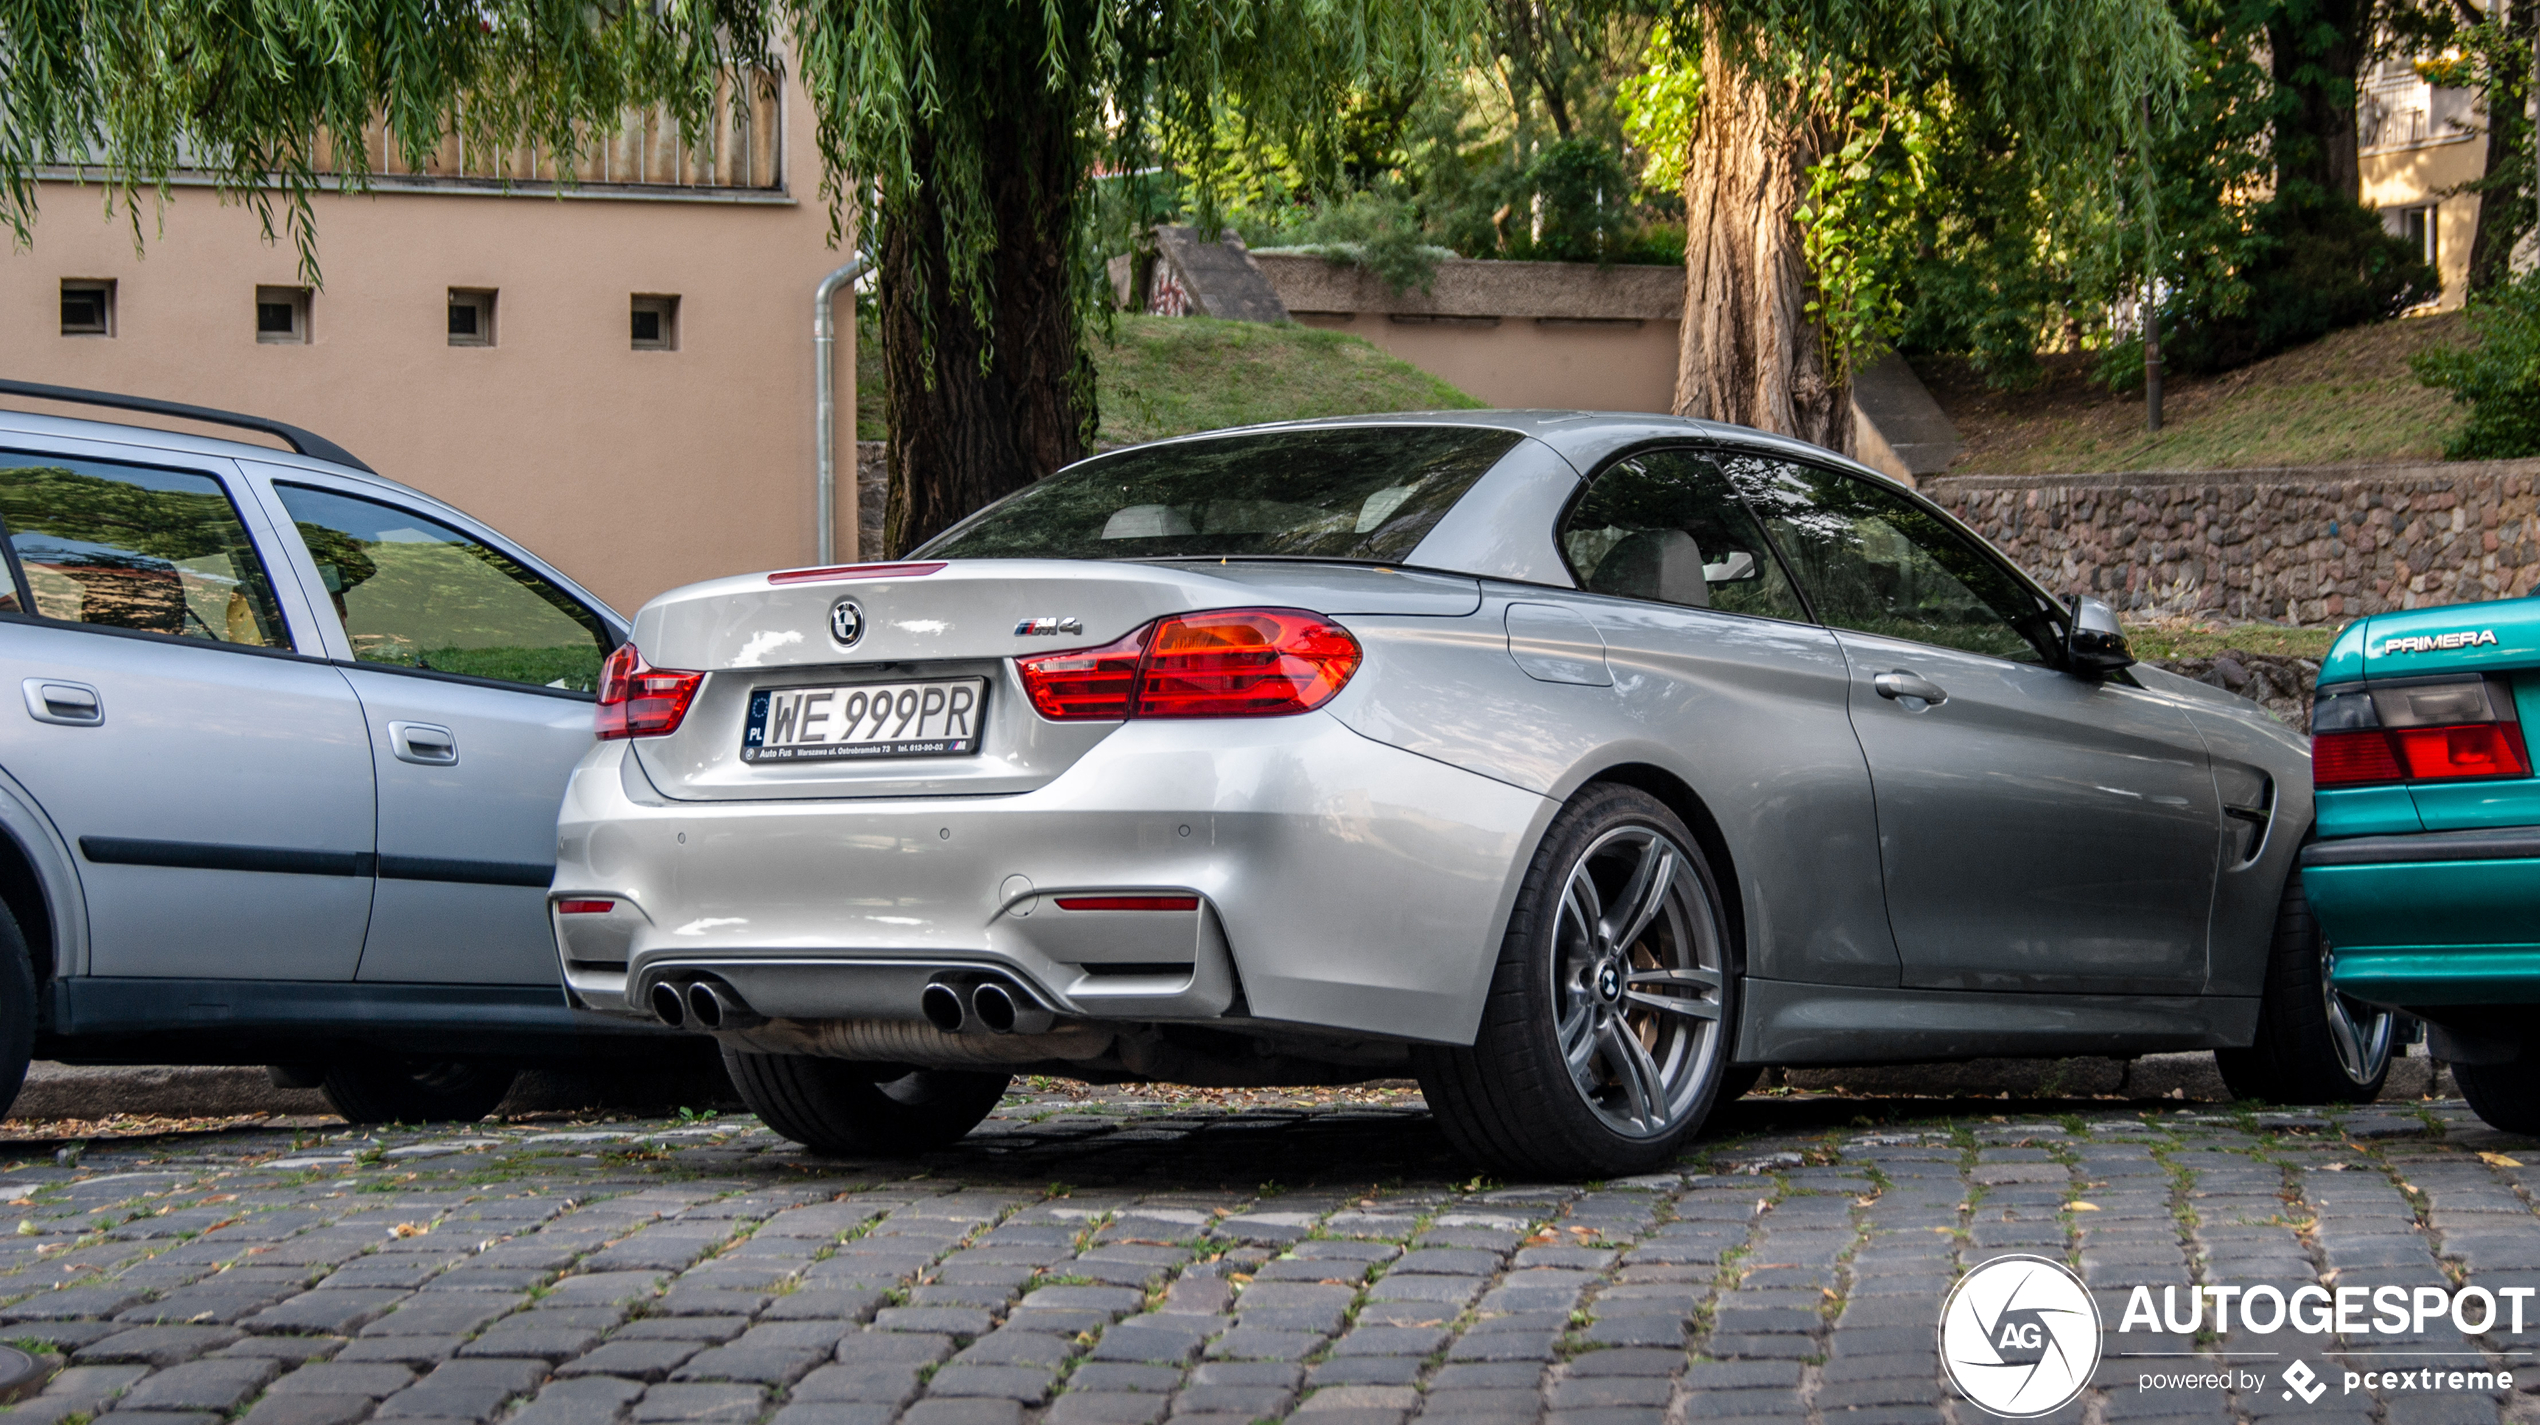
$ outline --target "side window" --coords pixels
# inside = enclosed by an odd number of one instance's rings
[[[1856,477],[1787,462],[1754,457],[1733,457],[1723,464],[1787,555],[1819,618],[1829,625],[2023,662],[2044,663],[2054,642],[2052,616],[2041,602],[1968,537],[1913,501]]]
[[[1707,457],[1686,451],[1659,451],[1628,458],[1603,470],[1573,507],[1559,531],[1560,543],[1585,589],[1617,596],[1780,619],[1805,620],[1806,614],[1754,519],[1719,468]]]
[[[266,572],[236,509],[217,480],[204,475],[58,456],[0,452],[0,520],[39,617],[243,646],[286,647],[289,641]]]
[[[437,671],[591,693],[609,646],[604,625],[590,611],[506,555],[439,522],[391,505],[307,487],[279,484],[275,488],[307,547],[359,662]]]

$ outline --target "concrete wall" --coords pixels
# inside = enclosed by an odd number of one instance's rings
[[[1257,251],[1252,255],[1296,321],[1357,336],[1496,407],[1666,412],[1672,406],[1684,278],[1681,268],[1448,259],[1440,262],[1433,287],[1394,293],[1362,269],[1316,256]]]
[[[324,287],[313,296],[309,345],[258,344],[253,303],[257,285],[298,285],[292,248],[263,242],[254,215],[200,187],[179,188],[163,214],[142,212],[143,250],[125,219],[101,214],[99,189],[46,183],[33,246],[0,259],[0,375],[167,398],[279,417],[332,438],[385,475],[419,487],[493,523],[628,613],[661,589],[720,574],[810,562],[815,555],[810,297],[816,281],[844,259],[827,245],[809,111],[789,86],[784,161],[790,192],[748,202],[562,198],[537,183],[508,196],[427,192],[321,197],[316,204]],[[118,326],[112,337],[60,335],[57,305],[63,278],[113,278]],[[837,548],[855,549],[852,318],[842,314],[837,389],[842,458]],[[446,337],[448,288],[498,289],[495,347],[452,347]],[[678,350],[630,350],[630,295],[678,294]]]
[[[2334,625],[2374,612],[2526,595],[2540,584],[2540,459],[2493,462],[2033,477],[1938,477],[1923,488],[2056,591],[2093,593],[2127,610]]]

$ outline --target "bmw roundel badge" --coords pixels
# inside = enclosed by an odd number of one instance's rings
[[[860,606],[852,599],[840,599],[831,607],[829,619],[833,639],[841,646],[852,646],[860,640],[865,628],[865,619]]]

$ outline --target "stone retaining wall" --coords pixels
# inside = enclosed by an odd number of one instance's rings
[[[2089,592],[2129,611],[2308,624],[2336,623],[2379,611],[2524,595],[2540,584],[2540,460],[2294,468],[2217,472],[2140,472],[2079,476],[1943,476],[1924,481],[1923,488],[2055,590]]]

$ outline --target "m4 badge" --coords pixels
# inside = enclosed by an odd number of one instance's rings
[[[1080,619],[1072,617],[1036,617],[1019,620],[1014,630],[1016,637],[1074,635],[1083,633],[1083,626]]]

